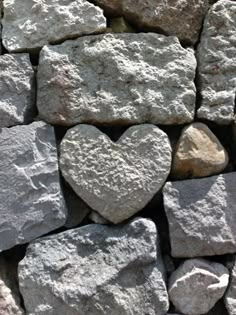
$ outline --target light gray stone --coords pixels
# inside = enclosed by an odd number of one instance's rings
[[[211,8],[205,20],[200,44],[198,46],[197,56],[198,60],[199,80],[199,87],[202,99],[201,105],[197,113],[198,117],[212,121],[221,124],[230,124],[234,117],[234,113],[236,89],[236,10],[236,1],[231,1],[219,0]]]
[[[159,241],[155,224],[150,220],[138,218],[125,225],[109,227],[95,224],[89,225],[35,241],[29,245],[25,258],[19,263],[19,274],[20,290],[23,296],[27,313],[31,315],[56,315],[60,314],[73,315],[129,315],[133,314],[140,315],[165,315],[169,307],[168,296],[164,279],[163,266],[159,246]]]
[[[0,136],[0,240],[0,251],[10,248],[18,244],[26,243],[61,226],[65,223],[66,211],[60,187],[55,136],[54,131],[52,127],[43,122],[36,122],[29,125],[1,129]]]
[[[182,265],[178,267],[176,271],[171,274],[169,281],[169,287],[168,291],[170,300],[175,306],[177,310],[186,315],[198,315],[207,313],[224,294],[229,282],[229,274],[228,269],[221,264],[212,262],[202,259],[191,259],[185,261]]]
[[[3,315],[25,315],[25,312],[20,305],[21,303],[19,291],[17,285],[17,275],[13,266],[2,257],[0,259],[0,314]]]
[[[129,218],[144,207],[160,189],[164,183],[169,173],[171,164],[171,148],[167,135],[157,127],[153,125],[147,124],[131,127],[124,133],[116,143],[112,142],[110,138],[93,126],[82,124],[68,130],[61,143],[60,150],[60,167],[65,180],[70,184],[73,189],[90,207],[100,213],[103,217],[112,222],[117,223]]]
[[[225,296],[225,305],[229,314],[230,315],[236,315],[236,257],[234,257],[234,262],[232,267],[230,271],[230,281],[228,289]]]
[[[1,94],[0,103],[0,128],[12,126],[25,123],[24,124],[28,123],[33,120],[36,110],[34,105],[35,99],[34,72],[31,65],[28,54],[6,54],[1,56],[0,57],[0,96]]]
[[[202,123],[197,122],[188,126],[183,129],[180,137],[176,146],[172,167],[172,175],[177,178],[181,178],[202,177],[212,175],[219,173],[223,171],[227,165],[229,160],[227,151],[224,148],[220,142],[210,129],[206,125]]]
[[[109,34],[84,37],[55,46],[45,46],[40,54],[38,77],[38,91],[37,104],[40,116],[44,120],[50,123],[70,126],[78,123],[121,124],[131,124],[147,122],[155,124],[181,124],[193,121],[195,106],[195,87],[194,82],[196,62],[192,49],[184,49],[180,44],[177,38],[149,33],[127,34]]]
[[[143,27],[160,30],[169,35],[176,35],[180,40],[189,44],[195,44],[198,40],[202,25],[202,22],[208,8],[208,0],[169,0],[165,1],[147,0],[146,1],[140,0],[122,0],[122,11],[124,16],[135,24],[142,28]]]
[[[174,257],[192,257],[201,256],[222,255],[228,253],[232,253],[236,252],[236,232],[235,228],[236,222],[236,196],[235,192],[236,182],[236,172],[223,174],[206,178],[172,182],[167,182],[163,190],[164,196],[164,205],[168,220],[172,255]]]
[[[14,0],[4,0],[4,16],[2,20],[3,28],[2,37],[3,35],[3,44],[8,51],[21,51],[37,49],[49,43],[55,43],[63,41],[67,39],[76,37],[87,34],[104,31],[106,27],[106,20],[101,9],[86,0],[56,0],[52,1],[36,0],[26,0],[22,1]]]

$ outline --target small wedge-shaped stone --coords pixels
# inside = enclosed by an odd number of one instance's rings
[[[19,274],[20,290],[23,296],[27,314],[34,315],[79,315],[145,315],[165,315],[169,306],[163,270],[163,265],[159,247],[159,241],[155,224],[150,220],[138,218],[123,226],[110,227],[94,224],[71,230],[36,241],[29,245],[25,258],[19,263]]]
[[[0,138],[0,251],[10,248],[18,244],[26,243],[61,226],[65,223],[66,215],[65,206],[60,187],[55,136],[53,128],[43,122],[36,122],[29,125],[1,129]]]
[[[199,86],[202,99],[201,106],[198,111],[198,117],[210,120],[220,124],[230,124],[234,117],[234,112],[236,92],[236,6],[236,1],[230,1],[220,0],[213,5],[208,14],[205,21],[201,37],[201,41],[198,47],[198,52]]]
[[[4,0],[4,16],[2,20],[3,27],[3,31],[2,35],[5,48],[10,51],[24,51],[39,48],[49,43],[54,43],[82,35],[103,31],[106,27],[106,20],[101,9],[95,6],[86,0],[56,0],[52,1],[36,0],[26,0],[22,1],[16,0]]]
[[[131,124],[147,122],[157,124],[180,124],[190,122],[194,119],[195,97],[195,89],[194,80],[196,64],[194,53],[191,49],[184,49],[176,38],[151,33],[141,34],[111,34],[88,36],[56,46],[45,46],[40,54],[38,77],[38,92],[37,105],[41,118],[50,123],[70,126],[79,123],[122,124]]]
[[[228,289],[225,296],[225,305],[228,311],[229,315],[236,315],[236,255],[234,258],[234,262],[230,272],[230,281]]]
[[[202,177],[212,175],[219,173],[224,170],[228,163],[228,154],[227,152],[216,137],[212,132],[205,124],[201,123],[194,123],[184,128],[181,135],[176,147],[176,151],[174,155],[172,170],[172,174],[174,177],[181,178]]]
[[[24,124],[28,123],[32,121],[36,111],[34,104],[35,89],[34,82],[34,72],[31,65],[29,57],[27,54],[7,54],[0,56],[0,128],[13,126],[15,125]]]
[[[236,196],[235,192],[236,182],[236,172],[233,173],[223,174],[206,178],[172,182],[167,182],[163,190],[164,196],[164,205],[168,220],[171,245],[172,256],[177,257],[190,257],[220,255],[236,252]]]
[[[25,315],[25,311],[22,309],[21,304],[21,300],[19,290],[17,286],[17,275],[12,265],[2,257],[0,259],[0,314],[3,315]]]
[[[147,124],[132,127],[127,130],[116,143],[112,142],[110,138],[93,126],[81,124],[70,129],[66,134],[61,144],[60,151],[60,168],[64,177],[78,195],[93,209],[97,211],[105,218],[112,222],[117,223],[122,221],[130,217],[144,207],[160,189],[165,182],[170,170],[171,162],[171,149],[168,137],[165,133],[156,126]]]
[[[169,281],[169,287],[168,291],[171,302],[175,305],[176,309],[180,312],[187,315],[197,315],[206,314],[216,303],[223,295],[228,285],[229,279],[229,274],[228,269],[221,264],[212,262],[202,259],[191,259],[186,261],[171,274]]]

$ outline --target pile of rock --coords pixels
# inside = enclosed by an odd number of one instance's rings
[[[0,0],[2,15],[1,21],[0,92],[0,252],[0,314],[5,315],[194,315],[236,315],[236,179],[234,149],[235,128],[234,121],[236,86],[236,1],[180,0],[157,1],[107,0],[51,0]]]

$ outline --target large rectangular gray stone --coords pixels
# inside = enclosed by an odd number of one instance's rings
[[[207,178],[189,180],[172,182],[167,182],[163,189],[165,210],[168,218],[171,247],[173,257],[190,257],[201,256],[222,255],[228,253],[232,253],[236,252],[236,192],[236,172],[223,174]]]
[[[61,226],[65,223],[66,215],[66,209],[60,186],[55,136],[53,127],[43,122],[35,122],[30,125],[24,126],[18,126],[10,128],[4,128],[0,130],[0,251],[8,249],[18,244],[24,243],[28,242]]]

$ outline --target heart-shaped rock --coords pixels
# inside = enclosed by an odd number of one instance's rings
[[[116,143],[112,142],[109,137],[104,134],[95,127],[88,125],[82,124],[74,127],[69,130],[62,141],[60,149],[60,165],[62,173],[64,177],[78,195],[92,208],[97,211],[105,218],[114,223],[118,223],[130,217],[141,209],[147,204],[163,185],[170,171],[171,163],[171,148],[168,137],[164,132],[154,125],[146,124],[132,127],[127,130]]]

